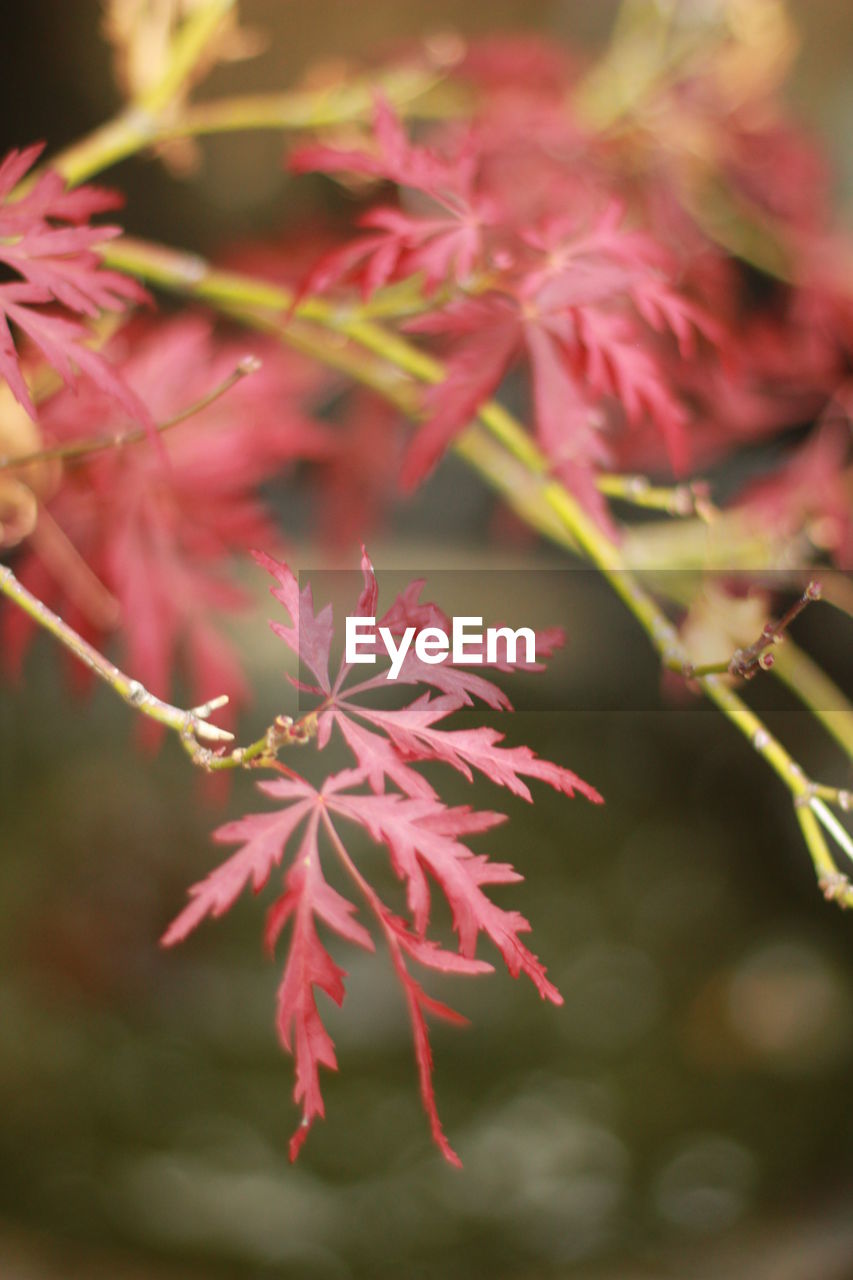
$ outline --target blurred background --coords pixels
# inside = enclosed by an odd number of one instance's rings
[[[286,1159],[293,1123],[291,1063],[280,1055],[272,1027],[277,971],[260,952],[261,904],[249,898],[174,953],[161,953],[155,941],[212,860],[209,829],[257,804],[248,778],[212,798],[170,742],[154,759],[136,750],[129,716],[107,691],[80,705],[68,695],[50,643],[37,645],[23,689],[2,689],[0,719],[0,1274],[7,1280],[102,1278],[445,1277],[754,1280],[842,1280],[853,1275],[853,1128],[848,1085],[853,1064],[853,922],[821,900],[786,797],[725,722],[701,705],[663,698],[657,666],[636,629],[591,574],[553,571],[535,597],[540,621],[567,626],[569,646],[548,675],[508,687],[521,707],[510,734],[596,783],[608,801],[604,811],[540,793],[534,808],[452,780],[447,798],[504,807],[512,819],[491,844],[526,874],[512,900],[534,923],[534,944],[567,1001],[556,1011],[502,974],[443,993],[473,1020],[469,1030],[435,1027],[436,1084],[443,1121],[466,1167],[444,1168],[421,1115],[405,1012],[384,958],[347,954],[349,1000],[329,1016],[342,1070],[326,1082],[327,1113],[294,1169]],[[216,70],[209,92],[287,85],[315,62],[370,57],[409,38],[451,28],[470,34],[524,28],[589,51],[603,43],[616,5],[548,0],[244,2],[246,22],[270,31],[270,51],[252,63]],[[277,229],[283,219],[311,215],[312,188],[285,178],[276,136],[205,142],[202,172],[181,184],[155,163],[135,159],[108,175],[128,196],[128,229],[207,251]],[[0,150],[44,136],[60,148],[117,109],[95,2],[31,0],[4,17]],[[378,565],[481,566],[484,610],[506,610],[506,566],[548,570],[561,561],[535,545],[495,553],[488,535],[490,508],[475,478],[451,461],[373,551]],[[791,5],[804,41],[790,91],[797,109],[824,137],[835,163],[841,209],[853,199],[852,10],[832,0]],[[246,735],[281,698],[282,660],[279,643],[256,624],[246,657],[258,707]],[[837,757],[794,706],[775,700],[771,722],[814,773],[837,771]],[[849,633],[823,614],[803,618],[799,633],[849,687]],[[289,527],[298,564],[313,563],[296,508]],[[259,620],[266,616],[265,587],[257,583]]]

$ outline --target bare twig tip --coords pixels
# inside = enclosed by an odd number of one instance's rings
[[[194,731],[197,737],[210,741],[225,742],[233,742],[235,738],[234,734],[220,727],[209,723],[205,720],[201,719],[195,719],[193,726]]]
[[[230,700],[228,694],[224,694],[213,698],[197,707],[192,708],[190,713],[195,717],[202,719],[207,719],[213,712],[227,706]]]

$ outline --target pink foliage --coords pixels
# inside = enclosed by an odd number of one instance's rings
[[[113,209],[123,201],[118,194],[88,185],[69,192],[59,175],[46,171],[37,177],[26,193],[12,200],[13,191],[26,176],[43,149],[43,143],[9,153],[0,165],[0,261],[19,278],[0,286],[0,371],[17,399],[33,417],[36,412],[24,378],[9,322],[29,338],[44,358],[66,383],[73,383],[77,372],[85,374],[134,419],[150,428],[152,422],[143,402],[104,358],[85,344],[88,334],[84,325],[68,315],[92,318],[103,312],[122,312],[131,304],[148,300],[145,291],[131,278],[103,267],[95,249],[121,233],[118,226],[89,226],[90,216]]]

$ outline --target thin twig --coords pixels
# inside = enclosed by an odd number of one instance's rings
[[[150,433],[143,428],[136,428],[107,436],[100,436],[45,448],[22,455],[0,455],[0,471],[21,468],[37,463],[55,460],[74,461],[97,452],[139,443],[150,438]],[[162,435],[201,412],[228,392],[234,385],[260,368],[262,363],[257,357],[250,355],[242,359],[231,373],[219,384],[203,397],[155,427],[156,434]]]
[[[316,737],[318,716],[322,706],[312,710],[299,719],[294,721],[289,715],[278,715],[261,737],[248,745],[227,750],[209,748],[198,743],[193,735],[187,731],[181,732],[181,742],[193,762],[207,772],[218,772],[241,768],[286,769],[277,759],[278,752],[285,746],[295,745],[303,746]]]
[[[787,629],[809,604],[821,598],[821,585],[816,581],[811,581],[800,597],[779,620],[768,622],[762,630],[761,636],[751,645],[737,649],[728,661],[696,665],[676,659],[666,664],[668,668],[688,679],[714,674],[726,674],[747,680],[752,679],[759,670],[769,671],[776,661],[771,647],[781,642]]]

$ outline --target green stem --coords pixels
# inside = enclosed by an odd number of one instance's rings
[[[391,70],[371,80],[359,80],[319,90],[243,95],[187,106],[174,115],[166,114],[153,97],[128,106],[117,116],[50,161],[50,166],[75,186],[120,161],[149,148],[181,138],[245,131],[270,130],[284,132],[329,127],[369,118],[376,91],[382,92],[403,114],[417,112],[426,116],[446,114],[446,108],[433,92],[442,74],[433,68],[404,67]]]
[[[848,756],[853,760],[853,706],[837,686],[808,655],[789,640],[776,651],[776,660],[773,670],[775,675],[809,710],[839,744]]]
[[[803,836],[812,859],[819,885],[826,898],[844,907],[853,906],[853,891],[847,878],[838,871],[824,837],[821,827],[810,805],[797,808],[796,813]]]
[[[49,166],[64,176],[73,185],[154,143],[170,109],[192,79],[193,72],[236,0],[209,0],[192,14],[177,32],[173,40],[168,63],[161,77],[114,118],[52,160]],[[23,194],[34,182],[38,171],[33,171],[16,190],[16,195]]]
[[[706,484],[702,482],[692,482],[666,487],[652,485],[644,475],[631,475],[603,474],[598,477],[597,486],[602,494],[642,509],[662,511],[671,516],[688,517],[697,516],[707,524],[718,514],[710,500]]]

